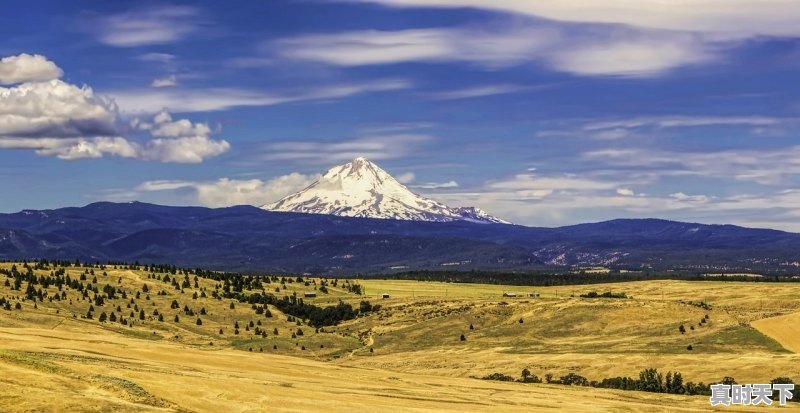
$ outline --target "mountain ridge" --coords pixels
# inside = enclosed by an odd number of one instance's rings
[[[552,228],[511,225],[478,225],[465,221],[436,222],[344,217],[332,215],[266,211],[252,206],[237,206],[221,208],[178,207],[141,203],[116,203],[104,202],[78,207],[0,214],[0,259],[21,259],[50,258],[73,260],[167,263],[235,271],[334,274],[377,273],[401,269],[475,269],[529,271],[545,268],[569,268],[585,266],[605,266],[646,271],[664,269],[687,269],[693,271],[762,271],[786,274],[793,273],[800,261],[800,234],[727,225],[712,225],[653,219],[624,219]]]

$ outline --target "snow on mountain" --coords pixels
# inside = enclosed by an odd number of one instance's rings
[[[481,209],[476,207],[458,207],[451,209],[455,212],[462,217],[463,220],[479,223],[487,223],[510,224],[510,222],[504,220],[490,215]]]
[[[359,157],[348,163],[332,168],[317,181],[301,191],[283,198],[275,203],[264,205],[262,209],[273,211],[325,214],[353,217],[443,222],[462,220],[479,223],[508,223],[491,216],[477,208],[451,208],[439,202],[423,197],[412,192],[384,170],[363,157]]]

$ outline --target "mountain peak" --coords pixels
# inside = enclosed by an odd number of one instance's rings
[[[507,223],[475,208],[480,214],[451,208],[445,205],[414,193],[377,165],[362,157],[358,157],[347,163],[331,168],[320,179],[301,191],[283,198],[275,203],[262,206],[262,209],[274,211],[327,214],[353,217],[445,222],[463,220],[482,223]]]

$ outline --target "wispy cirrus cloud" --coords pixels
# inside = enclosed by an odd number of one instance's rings
[[[369,30],[295,36],[270,42],[269,47],[282,58],[319,62],[343,67],[393,64],[409,62],[439,63],[446,62],[466,62],[489,70],[532,63],[544,65],[552,69],[581,76],[608,76],[647,77],[658,76],[678,67],[708,63],[718,57],[718,50],[728,46],[727,39],[711,39],[699,34],[636,29],[623,27],[609,28],[570,29],[561,25],[541,23],[517,23],[497,28],[432,28],[389,31]]]
[[[357,157],[362,156],[374,161],[389,159],[401,158],[415,152],[422,145],[433,140],[433,136],[417,134],[394,134],[392,135],[385,135],[361,137],[348,140],[328,143],[315,141],[290,141],[270,143],[263,146],[264,154],[258,157],[263,160],[293,162],[301,164],[320,165],[331,165],[352,160]]]
[[[485,85],[462,88],[463,89],[435,92],[428,95],[432,98],[439,100],[453,100],[477,98],[482,97],[518,93],[538,89],[534,86],[529,86],[509,84],[495,84],[491,85]]]
[[[800,27],[796,24],[800,17],[800,10],[794,0],[731,0],[727,1],[707,0],[656,2],[621,0],[607,0],[600,2],[592,0],[495,0],[491,1],[477,0],[346,0],[352,2],[379,4],[394,7],[438,8],[474,8],[574,23],[615,24],[671,31],[704,32],[723,37],[790,36],[794,37],[800,35]]]
[[[443,189],[458,188],[459,184],[453,180],[443,182],[431,182],[412,184],[410,186],[411,188],[427,190],[434,190]]]
[[[495,215],[528,225],[564,225],[576,222],[597,221],[625,217],[658,217],[692,222],[725,223],[800,231],[796,206],[800,201],[800,190],[792,190],[769,188],[747,191],[732,195],[715,195],[690,191],[664,192],[650,186],[651,182],[634,180],[624,174],[613,176],[600,176],[596,174],[529,174],[525,173],[491,181],[457,191],[426,191],[426,195],[450,205],[470,205],[477,206]]]
[[[118,47],[132,47],[165,44],[181,40],[199,29],[203,24],[200,10],[194,7],[169,5],[129,10],[125,12],[97,17],[92,28],[96,33],[99,41],[108,45]]]
[[[664,115],[609,119],[571,119],[553,122],[564,126],[558,130],[554,128],[537,131],[535,136],[542,137],[585,137],[600,140],[613,140],[625,138],[640,138],[651,132],[658,132],[673,129],[704,128],[717,128],[721,127],[744,128],[754,135],[761,136],[776,136],[785,135],[787,131],[800,126],[800,118],[794,117],[780,117],[757,115],[730,115],[726,116],[697,114],[695,115]]]
[[[792,118],[782,118],[766,116],[709,116],[687,115],[675,115],[673,116],[659,116],[637,117],[634,118],[589,122],[582,127],[586,130],[595,130],[624,128],[628,129],[649,127],[666,128],[699,127],[710,126],[771,126],[793,122],[797,124],[800,119]]]
[[[153,52],[149,52],[136,56],[136,59],[141,61],[148,62],[156,62],[165,64],[174,62],[178,58],[175,55],[167,53]]]
[[[197,88],[193,89],[173,88],[161,88],[145,90],[139,89],[121,89],[104,91],[109,95],[113,96],[122,111],[130,113],[149,113],[165,108],[175,112],[199,112],[225,110],[236,107],[251,106],[266,106],[305,101],[319,101],[343,98],[368,93],[376,93],[410,88],[414,84],[407,79],[390,78],[354,83],[329,84],[306,88],[293,92],[276,93],[237,88]]]
[[[186,203],[195,204],[211,207],[221,207],[237,205],[264,205],[275,201],[285,196],[303,189],[319,178],[320,174],[309,174],[292,173],[265,180],[259,179],[239,179],[223,178],[206,181],[176,180],[157,180],[145,181],[131,189],[113,190],[102,195],[103,199],[118,201],[128,201],[146,199],[153,195],[166,195],[172,198],[183,198]]]
[[[614,149],[600,149],[586,152],[581,155],[584,160],[608,167],[636,168],[640,170],[657,171],[660,175],[683,176],[701,176],[751,182],[766,185],[800,184],[800,146],[791,146],[777,149],[731,149],[701,152],[685,152],[640,148]]]

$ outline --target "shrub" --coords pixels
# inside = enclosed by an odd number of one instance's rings
[[[491,374],[486,376],[481,379],[486,380],[491,380],[502,381],[513,382],[514,378],[510,376],[502,374],[503,373],[493,373]]]

